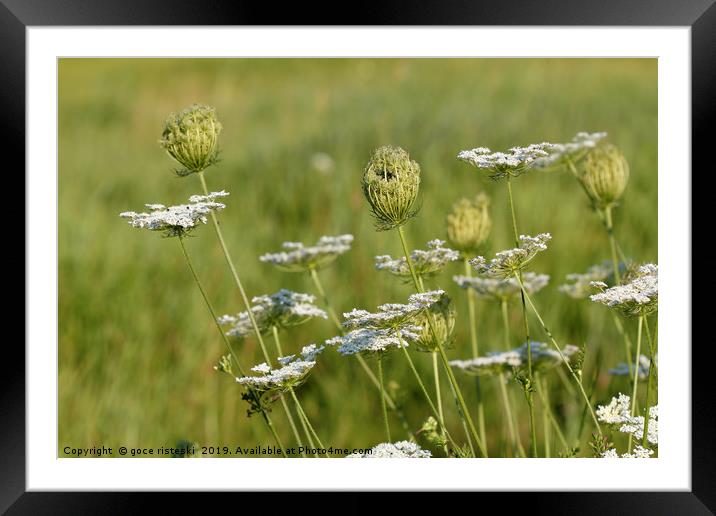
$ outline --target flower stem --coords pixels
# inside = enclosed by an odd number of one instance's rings
[[[537,445],[536,428],[532,390],[534,383],[533,374],[531,342],[526,307],[524,289],[522,289],[521,296],[523,320],[526,338],[527,350],[529,387],[525,387],[525,397],[528,404],[530,423],[531,447],[531,457],[537,457]],[[519,248],[519,234],[517,228],[517,221],[513,198],[511,183],[511,178],[508,174],[507,179],[507,185],[508,199],[511,212],[513,229],[515,242],[515,246]],[[518,279],[521,285],[522,271],[518,271]]]
[[[483,456],[488,458],[488,454],[479,436],[468,410],[461,392],[449,363],[448,359],[433,322],[432,317],[428,317],[428,322],[436,342],[444,368],[446,372],[458,405],[458,414],[463,421],[468,427],[470,433],[480,449]],[[406,242],[402,226],[398,226],[398,232],[402,246],[417,293],[422,293],[410,256]]]
[[[537,318],[543,330],[546,334],[555,348],[577,384],[587,407],[591,415],[598,432],[601,437],[602,435],[602,431],[591,404],[590,398],[586,393],[580,379],[572,368],[553,336],[541,317],[530,297],[526,291],[519,275],[515,273],[515,276],[520,285],[522,291],[533,312]]]
[[[632,390],[631,409],[630,414],[634,417],[636,410],[636,402],[638,390],[639,359],[641,352],[642,330],[644,320],[644,316],[640,315],[638,318],[637,335],[637,339],[636,356],[634,361],[633,386]],[[632,450],[633,440],[632,433],[629,437],[628,450],[630,454]]]
[[[473,289],[467,289],[469,320],[471,343],[473,358],[477,358],[479,355],[477,333],[477,322],[475,310],[475,301]],[[478,427],[482,441],[487,445],[485,426],[484,407],[481,385],[481,378],[475,377],[476,392],[478,401]],[[466,257],[464,263],[465,273],[468,278],[472,277],[472,270]]]
[[[392,442],[391,434],[390,429],[388,418],[387,409],[385,398],[383,394],[385,391],[384,387],[383,372],[383,357],[381,353],[378,357],[378,375],[380,383],[381,391],[381,405],[383,414],[383,418],[387,437],[387,442]]]
[[[612,262],[615,279],[615,284],[618,285],[621,283],[621,279],[619,269],[619,262],[617,256],[617,247],[613,229],[612,212],[612,206],[608,206],[604,208],[604,218],[606,230],[608,234],[610,245]]]
[[[536,385],[539,397],[546,410],[544,411],[548,419],[549,419],[556,434],[565,451],[569,451],[569,447],[566,439],[552,411],[549,399],[548,390],[546,387],[544,378],[538,378]]]
[[[649,349],[649,357],[650,359],[648,376],[647,381],[647,388],[644,413],[644,422],[642,442],[642,447],[647,447],[648,430],[650,422],[650,416],[649,411],[653,386],[652,386],[654,377],[656,372],[655,355],[655,344],[652,340],[648,325],[648,321],[644,321],[645,332],[647,336],[647,341]]]
[[[522,457],[526,456],[525,452],[516,429],[516,424],[511,405],[510,397],[507,391],[505,374],[501,373],[497,379],[499,383],[507,420],[508,424],[508,430],[512,441],[513,453],[518,452]],[[508,313],[507,300],[503,298],[500,303],[503,323],[503,332],[505,351],[510,350],[510,335]]]
[[[185,259],[197,286],[202,296],[209,311],[211,317],[238,369],[241,375],[245,377],[245,373],[226,336],[219,323],[212,305],[200,280],[199,279],[192,262],[187,251],[182,237],[179,237],[178,239]],[[273,425],[272,422],[265,409],[261,408],[261,413],[279,448],[283,456],[286,457],[286,453]],[[259,394],[249,389],[250,394],[255,398],[258,405],[260,406]]]
[[[322,299],[328,313],[337,328],[341,334],[345,333],[344,329],[339,320],[330,300],[325,291],[315,268],[310,268],[310,275],[316,289]],[[394,401],[387,391],[380,392],[387,404],[389,409],[395,413],[399,420],[404,430],[411,440],[415,440],[413,434],[403,412]],[[355,356],[361,367],[376,388],[381,391],[380,385],[379,381],[370,367],[362,356],[358,354]]]

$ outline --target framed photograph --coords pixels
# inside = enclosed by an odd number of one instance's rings
[[[714,491],[714,407],[707,382],[713,352],[691,348],[691,169],[709,170],[706,128],[712,126],[716,14],[711,0],[656,4],[639,0],[595,6],[558,1],[545,6],[434,4],[356,14],[356,19],[317,21],[309,10],[240,6],[17,1],[0,4],[2,94],[7,149],[25,147],[25,349],[7,347],[13,373],[5,375],[0,408],[5,415],[0,509],[15,514],[114,512],[126,513],[157,491],[398,491],[515,492],[511,504],[560,513],[710,514],[716,510]]]

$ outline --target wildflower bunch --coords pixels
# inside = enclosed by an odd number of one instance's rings
[[[424,450],[418,445],[409,441],[400,441],[393,443],[382,443],[372,448],[367,453],[355,453],[347,455],[346,458],[430,458],[431,454],[429,450]]]
[[[647,380],[650,366],[650,360],[648,356],[641,354],[640,353],[638,361],[638,370],[637,374],[639,380]],[[608,370],[609,374],[615,376],[627,376],[629,377],[633,376],[629,365],[623,362]],[[657,365],[657,354],[654,358],[655,365]]]
[[[553,144],[550,153],[545,157],[537,159],[535,163],[535,168],[544,168],[557,166],[565,164],[569,162],[573,164],[581,160],[607,136],[607,132],[597,132],[593,133],[583,132],[578,132],[569,143],[565,143]]]
[[[524,268],[538,253],[547,249],[547,242],[553,237],[548,233],[542,233],[535,236],[519,235],[520,247],[514,248],[496,253],[495,258],[487,262],[484,257],[479,256],[469,261],[469,262],[477,272],[488,276],[500,278],[506,278],[512,276],[517,272]]]
[[[402,226],[419,211],[418,197],[420,182],[420,167],[417,162],[413,161],[405,150],[399,147],[384,146],[375,150],[364,170],[362,181],[362,190],[376,220],[375,225],[377,230],[387,230]]]
[[[218,154],[218,137],[222,129],[221,123],[217,120],[214,108],[199,104],[195,104],[178,113],[172,113],[166,120],[160,144],[167,152],[173,158],[185,168],[176,171],[179,176],[184,176],[202,171],[217,162]]]
[[[654,264],[647,264],[639,267],[637,271],[625,279],[626,284],[609,287],[603,282],[592,282],[591,286],[602,291],[590,296],[591,300],[617,310],[627,316],[643,316],[648,315],[656,311],[658,307],[658,266]]]
[[[237,383],[261,393],[274,392],[286,392],[303,384],[312,368],[316,365],[316,356],[323,351],[324,346],[317,347],[314,343],[304,347],[298,356],[294,355],[278,358],[281,368],[275,369],[265,363],[253,366],[250,370],[260,374],[256,376],[245,376],[236,378]]]
[[[490,199],[485,193],[481,192],[472,199],[463,198],[453,204],[452,210],[447,216],[446,221],[447,235],[451,246],[467,256],[475,255],[488,238],[493,224],[488,210]]]
[[[315,305],[315,296],[308,294],[294,292],[286,289],[282,289],[274,294],[253,297],[251,309],[255,321],[262,334],[270,332],[273,327],[281,329],[301,324],[315,317],[327,319],[327,313]],[[234,315],[223,315],[218,320],[221,325],[231,327],[226,331],[226,335],[240,339],[254,333],[254,328],[247,311]]]
[[[207,224],[207,215],[212,211],[225,209],[225,204],[214,201],[218,198],[228,196],[229,192],[222,191],[211,193],[207,195],[195,195],[190,197],[188,204],[172,206],[168,207],[162,204],[145,204],[151,211],[139,213],[131,211],[120,213],[120,217],[129,219],[128,223],[133,227],[163,232],[166,237],[182,237],[201,224]]]
[[[519,295],[521,291],[519,283],[514,277],[501,278],[479,277],[472,277],[457,275],[452,278],[457,285],[464,289],[469,289],[474,292],[478,298],[500,302],[506,301],[515,296]],[[550,275],[540,274],[532,272],[527,272],[522,274],[522,280],[525,290],[530,294],[537,293],[549,283]]]
[[[610,403],[606,405],[601,405],[597,407],[596,414],[600,422],[617,427],[620,432],[630,434],[636,439],[640,441],[643,437],[644,422],[644,416],[631,416],[631,397],[620,393],[617,397],[613,397]],[[649,415],[649,420],[647,440],[651,445],[658,445],[658,406],[649,407],[648,413]]]
[[[339,256],[350,250],[354,237],[349,234],[335,236],[321,236],[316,244],[308,247],[299,242],[285,242],[281,245],[284,251],[273,253],[268,253],[259,257],[260,262],[269,263],[286,272],[303,272],[324,267],[332,262]]]
[[[452,360],[449,365],[457,368],[470,375],[479,376],[497,375],[509,372],[514,369],[524,367],[528,361],[528,346],[525,342],[521,347],[509,351],[489,353],[485,356],[466,360]],[[558,352],[550,347],[547,343],[537,342],[530,342],[533,371],[546,371],[560,365],[563,361]],[[579,347],[572,345],[566,345],[562,350],[562,355],[569,361],[581,351]]]
[[[566,275],[566,280],[572,283],[567,283],[559,286],[558,290],[570,297],[576,299],[583,299],[594,293],[594,287],[592,287],[592,282],[602,282],[608,284],[614,284],[614,269],[610,261],[604,261],[603,263],[590,266],[585,273],[574,273]],[[620,263],[619,270],[622,271],[625,269],[624,265]]]
[[[433,275],[439,272],[449,263],[457,260],[461,257],[457,251],[444,247],[445,241],[435,239],[427,242],[427,250],[413,250],[410,256],[415,273],[420,277],[424,277]],[[411,274],[409,266],[405,257],[393,258],[387,255],[375,256],[375,266],[376,270],[384,270],[396,276],[409,277]]]
[[[492,179],[500,179],[508,176],[517,177],[533,167],[538,159],[547,157],[554,147],[551,143],[544,142],[537,144],[532,144],[525,147],[511,147],[508,152],[494,152],[485,147],[480,147],[462,151],[458,154],[457,158],[487,172]]]

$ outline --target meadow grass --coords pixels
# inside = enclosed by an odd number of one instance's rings
[[[620,206],[614,212],[616,239],[636,262],[657,261],[657,62],[653,59],[352,59],[233,59],[61,59],[59,65],[59,365],[59,454],[64,446],[170,446],[184,438],[205,445],[254,445],[272,440],[257,415],[247,420],[239,386],[212,369],[225,350],[174,241],[131,231],[117,213],[151,202],[177,203],[202,190],[196,178],[176,178],[175,164],[157,144],[167,114],[198,101],[215,107],[224,129],[220,137],[221,161],[205,173],[209,189],[231,191],[219,216],[226,240],[249,297],[287,288],[317,294],[308,274],[287,274],[257,260],[260,254],[278,249],[283,241],[315,242],[320,235],[355,234],[354,247],[320,275],[338,312],[404,301],[413,291],[412,284],[391,280],[373,268],[375,254],[401,255],[400,242],[392,232],[375,232],[359,183],[372,149],[385,144],[401,145],[422,166],[421,211],[404,227],[411,250],[445,235],[445,217],[455,200],[484,190],[491,198],[492,231],[487,255],[514,245],[506,189],[455,158],[460,150],[482,145],[497,149],[543,141],[567,141],[578,131],[606,131],[630,162],[631,178]],[[631,392],[627,378],[608,377],[606,370],[624,359],[624,346],[604,306],[570,299],[556,290],[566,275],[610,258],[608,238],[578,184],[568,171],[532,171],[517,179],[514,194],[520,233],[551,232],[550,248],[531,263],[530,270],[551,275],[550,285],[532,297],[559,342],[588,347],[583,376],[596,403],[606,403],[618,392]],[[382,441],[385,433],[376,391],[354,361],[326,351],[299,394],[303,407],[327,446],[368,447]],[[244,309],[210,225],[197,230],[184,241],[218,313],[235,313]],[[400,352],[382,360],[388,389],[401,404],[414,432],[431,413]],[[471,357],[466,294],[450,278],[464,271],[458,261],[425,286],[446,289],[458,308],[456,347],[448,352],[450,359]],[[557,418],[569,440],[580,428],[584,404],[551,373],[545,386]],[[503,349],[503,327],[499,305],[476,302],[477,331],[481,352]],[[337,334],[331,321],[316,320],[281,334],[281,343],[288,354]],[[482,382],[488,447],[505,438],[498,385]],[[510,383],[522,444],[529,446],[528,414],[518,386]],[[263,362],[254,338],[236,348],[243,365]],[[513,347],[521,345],[521,306],[513,301],[509,315]],[[460,426],[446,382],[443,394],[447,427],[456,435]],[[455,371],[470,409],[476,414],[474,381]],[[421,353],[412,356],[423,378],[432,378],[432,357]],[[290,429],[279,409],[271,414],[283,440],[290,443]],[[532,338],[547,340],[530,313]],[[316,166],[319,152],[332,158],[332,166]],[[626,320],[626,329],[636,342],[636,324]],[[393,438],[406,438],[393,418]]]

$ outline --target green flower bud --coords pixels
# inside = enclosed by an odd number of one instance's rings
[[[629,177],[629,165],[620,150],[615,146],[606,144],[595,148],[587,157],[584,172],[580,178],[589,196],[597,207],[604,208],[614,205],[622,195],[626,187]]]
[[[477,255],[481,245],[487,240],[491,230],[492,224],[488,209],[490,201],[489,197],[481,192],[472,200],[464,198],[454,204],[451,211],[446,220],[448,239],[452,247],[460,251],[465,255]]]
[[[422,313],[422,315],[413,322],[422,328],[419,339],[413,343],[418,351],[427,352],[438,352],[439,350],[435,335],[437,335],[439,342],[445,350],[453,347],[454,341],[453,337],[455,325],[456,314],[450,298],[444,293],[439,300]],[[432,333],[434,328],[435,334]]]
[[[364,171],[362,179],[362,189],[376,219],[375,225],[378,230],[388,230],[403,225],[419,211],[419,206],[417,202],[420,182],[420,166],[415,161],[411,160],[407,152],[400,147],[384,146],[375,150]]]
[[[221,123],[217,120],[214,108],[203,105],[195,104],[179,113],[173,113],[167,118],[160,143],[167,153],[185,168],[176,172],[179,176],[183,176],[202,171],[217,162],[218,152],[218,137],[222,129]]]

